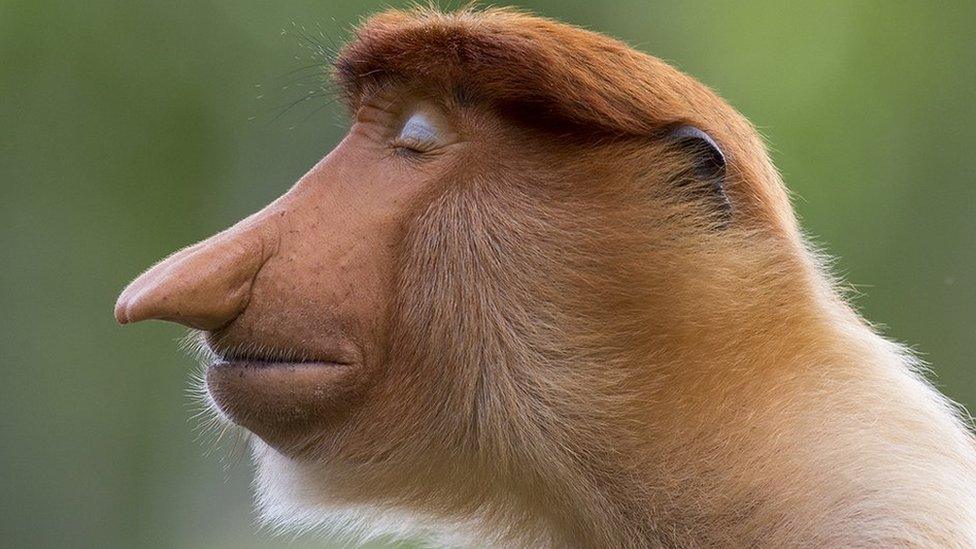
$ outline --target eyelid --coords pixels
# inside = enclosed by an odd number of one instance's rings
[[[441,139],[441,133],[428,115],[421,112],[416,112],[410,116],[404,124],[398,135],[394,140],[393,145],[395,146],[418,150],[427,150],[435,147]]]
[[[404,125],[399,136],[406,138],[416,139],[422,141],[433,141],[437,139],[437,130],[425,114],[417,112],[411,115]]]

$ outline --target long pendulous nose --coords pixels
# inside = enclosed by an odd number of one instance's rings
[[[167,320],[202,330],[213,330],[224,326],[236,318],[247,306],[255,276],[271,254],[258,230],[243,231],[235,227],[173,254],[146,271],[127,286],[120,295],[115,305],[115,319],[122,324],[151,319]]]

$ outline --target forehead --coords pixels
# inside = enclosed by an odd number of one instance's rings
[[[659,124],[662,112],[677,111],[687,95],[662,86],[683,80],[672,68],[613,39],[574,27],[504,9],[464,9],[447,14],[431,9],[419,8],[411,10],[386,12],[369,18],[358,28],[352,40],[343,47],[334,65],[334,78],[353,110],[376,82],[420,78],[438,87],[438,97],[456,97],[462,104],[470,97],[486,98],[493,104],[520,104],[544,111],[551,117],[573,120],[579,125],[616,133],[645,134]]]
[[[365,105],[381,108],[399,108],[422,102],[433,105],[446,112],[453,112],[465,107],[474,106],[476,103],[469,92],[463,90],[462,86],[417,77],[413,78],[374,78],[363,84],[355,100],[347,102],[347,106],[351,114],[355,114],[358,109]]]

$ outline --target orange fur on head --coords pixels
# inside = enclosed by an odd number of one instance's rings
[[[561,23],[505,9],[448,13],[425,10],[408,12],[392,11],[370,17],[357,31],[355,39],[341,51],[334,70],[353,110],[370,87],[385,80],[421,80],[465,93],[501,106],[523,107],[529,116],[575,123],[580,130],[611,135],[648,136],[671,124],[686,123],[704,130],[721,143],[730,160],[732,180],[744,182],[745,188],[732,190],[745,195],[741,206],[760,216],[773,216],[765,221],[785,231],[795,231],[792,211],[776,172],[769,161],[761,140],[747,120],[701,83],[656,58],[641,53],[616,40]]]

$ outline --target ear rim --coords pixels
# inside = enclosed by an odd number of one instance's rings
[[[707,133],[694,125],[681,123],[671,128],[667,133],[667,139],[695,157],[694,170],[695,177],[701,181],[710,182],[726,225],[731,218],[733,211],[732,204],[726,191],[726,157],[718,143]]]

